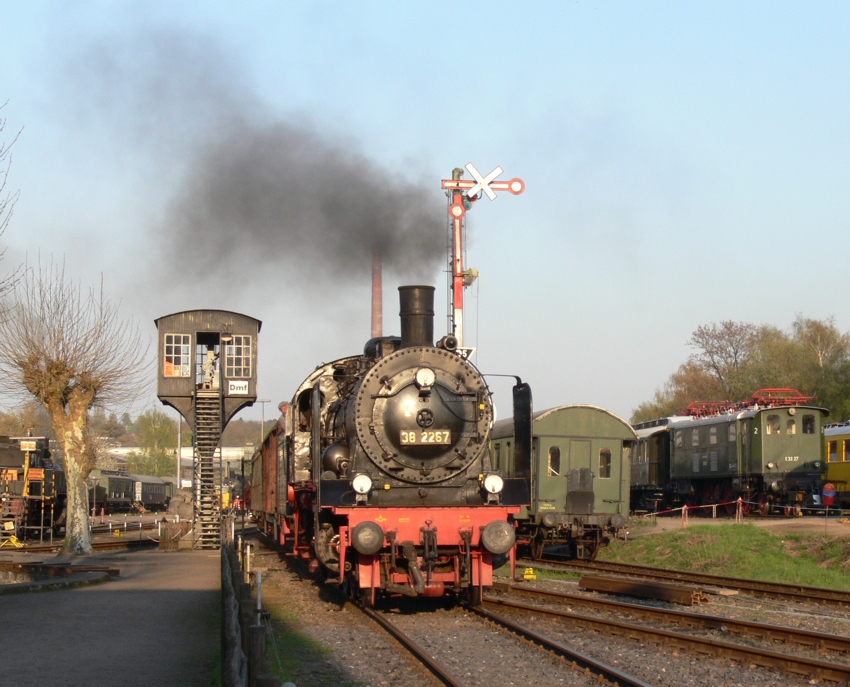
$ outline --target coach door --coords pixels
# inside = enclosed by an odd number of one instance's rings
[[[562,445],[564,439],[557,437],[543,437],[534,437],[533,445],[538,467],[537,474],[537,511],[542,512],[560,510],[559,506],[563,501],[566,485],[563,475],[568,461],[568,457]]]

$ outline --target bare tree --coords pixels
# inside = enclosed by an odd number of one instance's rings
[[[691,360],[701,365],[718,380],[727,396],[735,392],[740,372],[751,350],[756,328],[753,324],[724,321],[719,324],[704,325],[696,328],[687,344],[698,351],[691,356]]]
[[[73,555],[89,553],[91,549],[86,478],[94,465],[96,453],[87,430],[90,409],[94,406],[129,401],[140,389],[144,379],[146,349],[141,343],[137,325],[120,317],[117,304],[105,296],[102,285],[85,293],[79,284],[74,284],[66,277],[64,267],[51,263],[48,267],[25,268],[21,277],[4,296],[4,317],[0,318],[0,384],[7,392],[34,396],[49,414],[56,439],[64,452],[67,487],[66,537],[62,553]]]
[[[4,232],[8,225],[12,216],[15,203],[19,196],[19,191],[12,192],[6,190],[6,186],[12,159],[11,154],[11,149],[21,132],[17,133],[8,144],[4,141],[0,141],[0,235]],[[0,134],[5,128],[6,120],[0,116]],[[1,111],[6,104],[4,103],[0,108]]]

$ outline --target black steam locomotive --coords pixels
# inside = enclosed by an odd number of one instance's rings
[[[292,553],[305,558],[366,603],[374,603],[377,593],[439,596],[449,589],[466,594],[473,602],[480,598],[482,588],[492,583],[493,569],[513,557],[515,538],[512,518],[529,500],[528,470],[508,479],[491,464],[488,447],[494,409],[490,393],[481,373],[458,352],[456,338],[448,336],[433,346],[433,287],[401,286],[401,337],[385,337],[369,340],[362,355],[347,357],[319,367],[299,386],[291,404],[253,459],[252,509],[266,531],[275,534]],[[529,387],[519,382],[514,388],[518,465],[530,465],[531,396]]]

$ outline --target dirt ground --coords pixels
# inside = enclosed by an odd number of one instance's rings
[[[828,517],[813,515],[798,517],[785,517],[777,516],[759,517],[753,516],[745,518],[744,522],[765,528],[776,534],[814,534],[838,537],[850,537],[850,516],[832,516]],[[637,536],[680,529],[683,525],[681,517],[643,517],[644,523],[637,525],[633,517],[629,523],[629,537]],[[734,523],[734,518],[720,517],[713,519],[709,517],[689,517],[688,525],[718,525]]]

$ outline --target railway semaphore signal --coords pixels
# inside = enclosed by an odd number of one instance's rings
[[[457,338],[459,348],[463,349],[463,290],[473,282],[477,273],[464,270],[463,261],[463,223],[466,212],[481,194],[486,195],[491,201],[496,199],[498,191],[507,191],[515,195],[521,194],[526,188],[523,179],[515,178],[505,181],[495,180],[504,172],[500,165],[486,175],[482,175],[471,162],[466,165],[466,169],[473,178],[469,180],[462,179],[463,169],[455,167],[451,179],[441,180],[441,187],[446,190],[450,200],[448,212],[452,223],[452,310],[451,317],[453,335]]]

